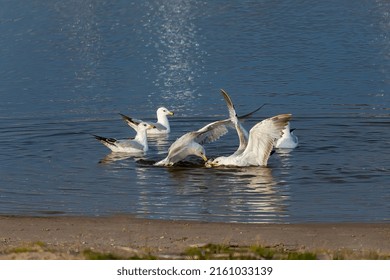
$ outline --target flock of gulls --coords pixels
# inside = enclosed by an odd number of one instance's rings
[[[228,166],[235,167],[258,166],[267,166],[268,160],[274,148],[287,149],[294,149],[298,144],[298,138],[294,135],[290,126],[291,114],[281,114],[264,120],[254,125],[249,132],[242,125],[241,120],[249,116],[261,108],[261,107],[250,113],[242,117],[238,117],[231,99],[225,90],[220,91],[227,105],[229,113],[229,118],[222,120],[210,123],[196,131],[192,131],[185,134],[178,138],[169,148],[167,156],[153,165],[158,166],[172,166],[190,156],[194,155],[204,159],[206,167]],[[95,135],[93,136],[113,152],[118,153],[144,153],[148,151],[148,136],[154,135],[166,135],[171,132],[168,117],[175,114],[163,106],[157,110],[157,122],[153,123],[131,118],[125,115],[121,114],[122,118],[128,125],[136,131],[136,136],[132,139],[123,139],[107,138]],[[218,140],[219,138],[228,133],[230,127],[236,130],[239,140],[238,148],[232,155],[226,156],[221,156],[214,159],[207,159],[204,145]]]

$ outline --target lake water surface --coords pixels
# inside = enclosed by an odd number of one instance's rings
[[[48,1],[26,1],[0,0],[0,144],[0,214],[25,215],[95,215],[130,214],[145,218],[237,222],[270,222],[291,223],[314,222],[390,222],[390,3],[384,0],[368,1],[337,0],[325,1],[203,1],[181,0],[119,1],[90,0]],[[271,156],[268,167],[206,169],[197,158],[188,158],[189,163],[171,168],[153,167],[151,162],[164,158],[169,146],[176,138],[189,131],[198,129],[207,123],[228,117],[226,106],[219,92],[220,87],[230,93],[239,114],[244,114],[267,102],[255,116],[244,123],[248,129],[262,119],[281,113],[293,113],[292,126],[300,140],[300,146],[292,151],[277,151]],[[168,137],[150,139],[150,151],[142,158],[113,155],[90,134],[121,138],[135,135],[117,113],[154,121],[156,108],[165,106],[176,113],[171,119],[172,132]],[[234,152],[239,142],[234,132],[205,147],[209,158]]]

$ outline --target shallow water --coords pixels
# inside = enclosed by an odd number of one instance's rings
[[[92,215],[131,214],[146,218],[238,222],[388,222],[390,218],[390,132],[389,95],[390,7],[387,1],[363,1],[360,6],[351,1],[329,1],[314,4],[310,1],[187,1],[183,0],[130,2],[125,1],[18,1],[1,0],[0,21],[0,75],[0,142],[3,148],[0,152],[0,214],[41,215]],[[226,106],[219,92],[220,87],[228,91],[240,115],[267,103],[256,115],[244,123],[248,129],[262,119],[281,113],[293,113],[292,126],[300,140],[299,147],[292,151],[277,151],[271,156],[268,167],[207,169],[195,158],[189,158],[185,163],[173,168],[154,167],[151,163],[164,157],[170,144],[179,136],[213,121],[227,117]],[[176,113],[171,119],[172,134],[168,137],[150,139],[150,151],[142,158],[126,157],[110,154],[107,148],[96,141],[90,134],[121,138],[133,136],[133,131],[120,119],[119,112],[138,118],[154,121],[156,109],[162,104]],[[237,137],[232,133],[205,147],[209,158],[233,152],[237,145]]]

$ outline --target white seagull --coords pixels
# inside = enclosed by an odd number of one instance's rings
[[[232,119],[231,118],[222,120],[211,123],[196,131],[193,131],[185,134],[176,140],[169,148],[167,157],[159,162],[155,163],[156,166],[171,166],[180,161],[184,159],[188,156],[193,155],[200,157],[205,161],[207,161],[206,153],[203,144],[214,142],[227,133],[232,124]],[[241,119],[247,118],[260,109],[265,105],[263,105],[255,110],[241,117],[237,117],[234,112],[235,117]],[[223,92],[224,97],[230,100],[227,94]],[[246,132],[242,126],[244,133]],[[241,140],[245,142],[245,139]],[[228,105],[230,103],[227,101]]]
[[[164,107],[159,107],[156,112],[157,116],[157,121],[156,123],[146,122],[154,126],[156,127],[152,129],[147,130],[147,135],[165,135],[169,133],[170,133],[170,125],[167,116],[172,116],[175,114],[172,112]],[[136,130],[136,127],[133,122],[128,122],[125,117],[121,114],[124,119],[129,126]],[[138,122],[142,122],[142,120],[140,120],[132,119]]]
[[[118,140],[114,138],[108,138],[95,135],[94,136],[96,139],[107,147],[113,152],[128,153],[142,153],[148,151],[147,130],[155,128],[155,126],[144,122],[140,122],[132,121],[135,126],[137,133],[135,138],[122,139]],[[129,120],[133,120],[131,118],[127,117]]]
[[[293,132],[294,129],[290,129],[290,123],[288,123],[288,124],[283,131],[283,133],[282,137],[277,140],[275,144],[275,148],[289,149],[293,149],[297,147],[298,145],[298,138]]]
[[[228,132],[227,126],[230,122],[230,118],[226,120],[218,121],[211,123],[196,131],[189,132],[185,134],[176,140],[169,148],[167,157],[160,161],[154,164],[157,166],[171,166],[180,161],[184,159],[188,156],[193,155],[200,157],[205,161],[207,161],[206,153],[203,144],[210,143],[215,141]]]
[[[240,144],[236,152],[229,156],[222,156],[206,162],[206,167],[221,166],[266,166],[274,145],[276,139],[280,138],[283,129],[291,118],[291,114],[283,114],[269,118],[258,123],[250,130],[249,135],[241,124],[238,119],[232,102],[228,94],[224,90],[220,90],[228,106],[230,119],[236,129],[239,139]]]

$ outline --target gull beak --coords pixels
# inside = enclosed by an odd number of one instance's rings
[[[174,115],[174,112],[169,111],[168,114],[172,116]]]
[[[204,161],[207,162],[208,161],[207,157],[203,154],[201,156]]]
[[[148,129],[152,129],[157,127],[154,125],[149,125]]]

